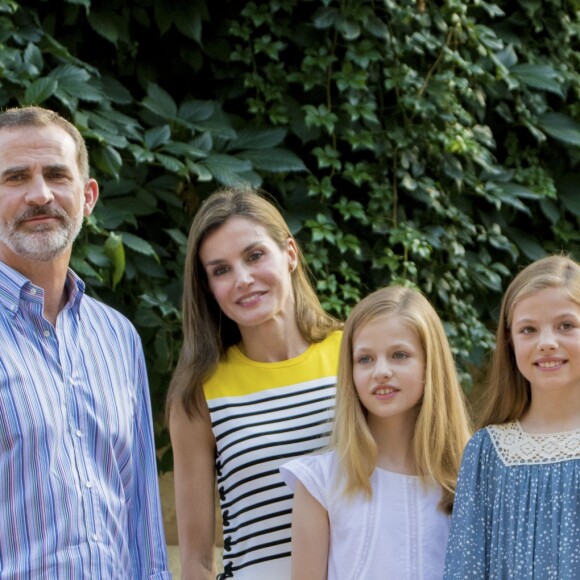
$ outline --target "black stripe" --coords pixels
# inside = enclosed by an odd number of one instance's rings
[[[278,517],[286,515],[290,515],[292,513],[292,509],[290,507],[289,509],[276,512],[250,520],[241,523],[234,527],[230,526],[224,527],[224,535],[233,533],[248,526],[253,524],[262,522]]]
[[[233,566],[233,562],[229,562],[231,565],[230,570],[234,571],[242,569],[248,566],[257,564],[269,561],[288,557],[292,556],[290,552],[285,552],[283,553],[270,555],[270,556],[257,559],[249,561],[239,566]],[[229,560],[230,556],[224,554],[224,560]]]
[[[272,395],[259,399],[254,399],[251,401],[241,401],[236,403],[232,402],[220,406],[212,407],[208,401],[208,407],[211,412],[217,412],[227,408],[249,406],[302,395],[311,393],[322,389],[335,387],[336,383],[336,376],[331,377],[327,377],[331,382],[319,384],[310,388],[297,391],[292,391],[284,394]],[[274,387],[277,389],[282,389],[287,387]],[[240,395],[241,396],[249,396],[248,394]],[[272,391],[271,387],[267,392]],[[234,397],[231,394],[229,397]],[[287,385],[290,387],[293,385]],[[221,396],[218,400],[222,398]]]
[[[244,494],[237,496],[234,501],[229,502],[225,500],[221,502],[222,509],[228,509],[237,503],[235,502],[242,501],[245,499],[254,495],[262,493],[282,487],[286,487],[286,485],[283,481],[278,483],[253,489],[252,490]]]
[[[255,410],[251,412],[239,414],[230,414],[219,420],[212,420],[212,425],[214,428],[229,421],[235,420],[278,412],[289,409],[295,409],[299,407],[309,406],[315,403],[319,403],[327,401],[334,401],[334,395],[330,395],[298,403],[292,403],[284,406],[270,407],[261,411]],[[326,410],[334,406],[323,408]],[[288,420],[288,418],[284,418],[280,420]]]
[[[273,456],[257,459],[253,461],[242,464],[232,469],[226,474],[221,476],[217,481],[221,484],[234,474],[250,467],[277,460],[287,459],[293,457],[307,454],[314,451],[318,450],[321,446],[308,450],[303,449],[290,453],[290,452]],[[292,444],[298,442],[312,441],[313,437],[311,437],[273,443],[256,447],[255,449],[268,448],[279,446]],[[231,458],[248,453],[246,452],[241,452],[229,458],[223,463],[228,463]],[[320,435],[320,437],[329,437],[329,432]],[[220,462],[220,472],[222,469],[224,464]]]
[[[330,407],[324,408],[282,418],[276,421],[271,420],[251,423],[252,428],[276,423],[280,423],[323,413],[334,411],[334,406]],[[216,442],[220,441],[223,438],[236,432],[248,428],[248,423],[231,429],[220,434],[215,437]],[[322,421],[301,426],[290,429],[281,430],[278,432],[285,432],[304,428],[330,422],[333,419],[329,418]],[[237,440],[236,441],[242,441],[251,437],[256,437],[261,435],[264,433],[253,433],[248,437]],[[236,442],[233,442],[222,448],[222,451],[227,448]],[[275,433],[278,431],[268,432],[268,434]]]
[[[244,508],[232,514],[230,510],[228,518],[230,521],[239,518],[241,515],[262,507],[286,501],[292,500],[294,494],[288,493],[282,496],[273,497],[271,498]],[[271,513],[270,515],[266,516],[266,518],[273,517]]]
[[[332,422],[332,418],[329,417],[313,423],[304,423],[300,425],[295,425],[289,428],[283,429],[273,429],[270,431],[261,431],[257,433],[254,430],[245,437],[241,437],[224,446],[219,448],[218,452],[220,456],[223,456],[225,451],[234,446],[249,440],[274,435],[281,435],[284,433],[294,433],[322,425],[326,425]],[[260,423],[251,426],[254,427],[261,425],[270,425],[275,426],[277,422],[272,423],[270,420],[268,423]],[[320,435],[313,435],[311,439],[317,439]]]
[[[254,533],[239,537],[237,541],[230,541],[230,545],[234,545],[240,543],[249,539],[255,538],[261,535],[265,535],[273,533],[278,531],[282,531],[291,528],[291,523],[282,525],[260,530]]]
[[[276,468],[253,475],[237,482],[225,491],[226,495],[236,488],[246,483],[249,483],[255,480],[279,473],[279,468]],[[277,459],[288,459],[303,455],[320,450],[320,447],[307,451],[301,450],[267,459],[263,461],[258,461],[250,463],[240,467],[241,470],[249,465],[254,465]],[[218,484],[222,484],[227,481],[232,472],[231,471],[228,475],[218,478]]]

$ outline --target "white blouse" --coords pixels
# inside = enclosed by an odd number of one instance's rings
[[[330,543],[327,580],[361,580],[379,578],[383,580],[442,580],[445,554],[451,518],[436,508],[441,498],[441,488],[420,477],[404,475],[376,468],[371,477],[373,496],[370,500],[361,495],[348,499],[344,498],[338,478],[338,461],[334,451],[295,459],[285,464],[281,469],[282,478],[293,490],[298,479],[328,513],[330,525]]]

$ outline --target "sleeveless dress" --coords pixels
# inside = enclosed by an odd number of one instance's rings
[[[330,528],[327,580],[364,580],[368,579],[401,580],[442,580],[450,517],[436,508],[442,496],[441,488],[423,477],[406,475],[376,468],[371,477],[373,496],[368,500],[362,493],[346,499],[342,491],[343,486],[339,462],[335,450],[292,460],[281,468],[282,477],[293,490],[299,480],[328,513]]]
[[[551,434],[531,434],[522,430],[519,421],[505,424],[490,426],[477,432],[467,445],[460,470],[445,568],[445,580],[490,579],[529,580],[580,580],[580,430]]]
[[[240,580],[290,580],[290,552],[292,495],[281,479],[279,468],[287,460],[320,449],[327,444],[333,417],[336,379],[341,332],[334,332],[321,342],[312,344],[304,353],[293,359],[272,363],[251,361],[235,346],[228,349],[225,359],[204,387],[217,447],[216,469],[224,532],[224,571],[218,578],[234,578]]]

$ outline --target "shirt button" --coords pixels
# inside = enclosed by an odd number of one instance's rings
[[[35,288],[31,288],[30,292],[32,295],[36,295],[37,292]]]
[[[50,336],[50,332],[49,330],[45,330],[43,333],[45,337],[49,337]]]
[[[85,485],[86,485],[87,488],[91,488],[93,484],[91,483],[93,482],[87,481]]]
[[[74,379],[71,377],[69,377],[69,382],[71,385],[74,384]]]
[[[10,308],[10,311],[14,312],[16,310],[16,306],[14,305],[10,305],[9,310]]]
[[[92,539],[95,541],[99,540],[98,539],[98,535],[96,534],[92,534]]]
[[[82,435],[82,431],[77,429],[75,432],[75,434],[78,435],[76,436],[80,438]]]

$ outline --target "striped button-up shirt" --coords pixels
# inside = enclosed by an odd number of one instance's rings
[[[54,326],[43,318],[43,290],[0,261],[0,580],[42,579],[133,580],[169,578],[158,488],[148,384],[140,340],[133,326],[122,315],[84,294],[84,283],[70,270],[67,278],[68,302]]]

